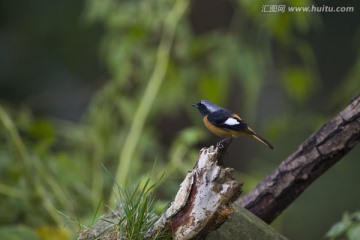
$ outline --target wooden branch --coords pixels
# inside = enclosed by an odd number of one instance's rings
[[[174,200],[146,236],[147,237],[153,236],[158,232],[168,228],[171,231],[173,239],[199,239],[204,237],[211,231],[219,227],[230,215],[233,211],[232,203],[237,199],[241,192],[242,183],[236,182],[231,175],[233,169],[222,167],[222,162],[223,156],[232,138],[228,138],[217,144],[217,147],[203,148],[199,158],[192,171],[188,173],[179,190]]]
[[[298,147],[297,150],[284,161],[252,191],[242,197],[237,201],[237,205],[246,208],[266,222],[270,223],[291,203],[316,179],[337,162],[357,144],[360,140],[360,95],[351,101],[349,105],[319,130],[308,138],[305,142]]]

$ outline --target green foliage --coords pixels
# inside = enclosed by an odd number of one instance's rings
[[[348,212],[345,213],[340,221],[332,226],[330,230],[327,232],[326,237],[331,240],[339,239],[350,240],[355,240],[360,239],[360,212],[358,211],[351,214],[347,213]]]
[[[117,224],[116,224],[119,229],[119,232],[123,234],[125,238],[130,239],[139,240],[143,239],[145,234],[149,231],[157,219],[157,216],[155,215],[154,208],[153,196],[150,195],[152,188],[153,190],[154,185],[150,186],[149,184],[150,182],[148,178],[144,184],[140,189],[140,183],[131,191],[122,189],[118,187],[119,194],[118,199],[118,208],[120,212],[120,218]]]
[[[98,221],[104,221],[107,226],[97,223],[99,226],[86,227],[81,233],[79,239],[97,239],[101,236],[101,239],[130,239],[139,240],[143,239],[146,234],[153,226],[158,217],[155,213],[156,207],[154,203],[154,198],[152,191],[155,185],[151,185],[149,177],[146,181],[141,181],[133,188],[122,189],[118,184],[116,193],[117,201],[117,206],[113,213],[113,219],[102,219]],[[163,232],[165,233],[159,233],[151,239],[171,239],[170,234]],[[91,232],[96,232],[96,231],[101,233],[95,235]]]
[[[283,73],[283,80],[284,88],[288,95],[290,96],[296,101],[300,103],[306,101],[312,96],[316,89],[315,87],[315,83],[311,75],[307,74],[305,70],[304,69],[292,68],[288,67]]]
[[[39,211],[39,215],[46,213],[51,220],[58,223],[62,223],[56,211],[55,205],[59,206],[66,203],[67,198],[59,183],[52,173],[46,170],[48,167],[39,159],[44,153],[48,147],[48,135],[49,125],[45,128],[39,127],[38,135],[43,129],[45,141],[38,141],[35,145],[23,141],[18,130],[17,125],[12,120],[6,112],[0,105],[0,121],[4,127],[3,136],[6,136],[5,140],[7,148],[1,148],[1,155],[5,162],[2,170],[5,177],[2,183],[2,193],[10,197],[14,198],[14,203],[19,205],[20,207],[14,209],[15,212],[10,212],[5,210],[10,202],[6,198],[2,200],[3,220],[10,220],[25,211],[27,213],[24,217],[27,221],[38,223],[39,219],[36,213]],[[34,137],[34,125],[38,124],[38,121],[32,121],[28,119],[24,125],[19,124],[19,128],[30,135],[30,139]],[[31,208],[30,206],[36,202],[41,202],[42,208]],[[51,201],[51,197],[55,197],[58,201]],[[31,151],[27,148],[32,146]],[[49,160],[51,157],[46,154]],[[7,149],[11,149],[9,152]]]

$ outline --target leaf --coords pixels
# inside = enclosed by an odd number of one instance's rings
[[[356,225],[352,224],[354,225],[350,227],[347,232],[347,238],[350,240],[359,240],[360,238],[360,224],[354,224]]]
[[[330,230],[326,233],[326,237],[330,238],[334,238],[338,237],[343,234],[345,234],[347,230],[351,225],[352,223],[350,217],[348,213],[344,213],[343,217],[341,221],[333,225]]]

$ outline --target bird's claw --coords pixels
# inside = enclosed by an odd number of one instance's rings
[[[217,143],[217,148],[222,149],[226,148],[231,142],[233,137],[230,137],[226,138]]]

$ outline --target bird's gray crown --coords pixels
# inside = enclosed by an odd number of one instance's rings
[[[213,103],[207,100],[201,100],[200,103],[204,105],[208,110],[208,111],[213,112],[217,110],[222,109],[220,107]]]
[[[207,100],[201,100],[199,103],[195,104],[192,105],[197,108],[203,117],[204,117],[210,113],[214,112],[221,109],[222,108],[218,106],[211,102]]]

